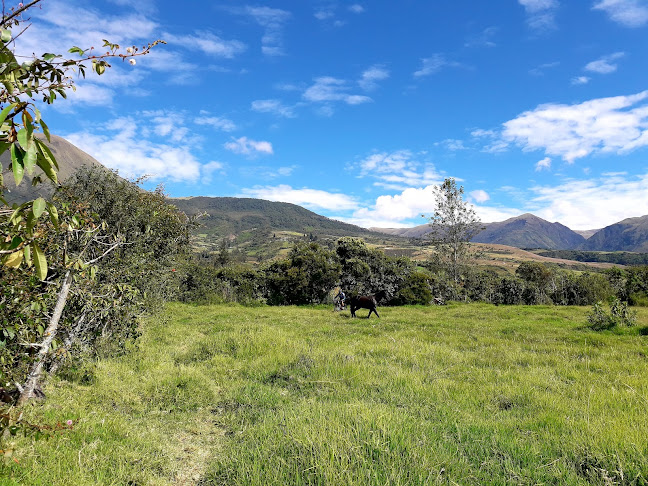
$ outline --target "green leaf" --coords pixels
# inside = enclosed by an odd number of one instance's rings
[[[0,36],[0,40],[2,40],[2,42],[6,43],[10,42],[12,38],[12,34],[10,30],[8,29],[2,29],[1,32]]]
[[[37,147],[35,144],[31,144],[26,152],[24,159],[24,167],[28,174],[32,174],[35,166],[36,166],[38,153]]]
[[[51,53],[44,53],[42,57],[44,61],[49,61],[57,57],[58,57],[58,55]]]
[[[59,224],[59,219],[58,212],[55,206],[50,202],[46,202],[48,212],[52,223],[55,227],[56,228],[58,228]]]
[[[85,52],[84,50],[76,46],[74,46],[68,50],[68,52],[73,54],[75,53],[80,55],[82,57]]]
[[[31,249],[29,246],[28,247],[27,245],[24,249],[24,256],[25,262],[29,268],[32,266]]]
[[[101,63],[97,63],[95,67],[95,70],[98,75],[102,75],[105,71],[105,65]]]
[[[11,144],[11,150],[12,168],[14,176],[16,186],[18,186],[22,180],[24,175],[24,164],[23,160],[24,156],[24,151],[19,147],[15,144]]]
[[[33,143],[33,126],[31,131],[28,128],[24,128],[18,131],[17,138],[20,145],[24,150],[28,150]]]
[[[44,280],[47,276],[47,261],[45,255],[35,242],[31,245],[34,256],[34,262],[36,270],[37,276],[40,280]]]
[[[22,238],[18,236],[14,236],[8,249],[9,250],[13,250],[19,247],[23,240]]]
[[[37,198],[39,199],[34,200],[32,207],[32,210],[36,218],[40,218],[46,207],[46,201],[41,197]]]
[[[18,268],[21,264],[23,260],[24,253],[23,249],[18,251],[10,254],[6,257],[4,261],[4,265],[11,268]]]
[[[1,111],[0,112],[0,125],[4,122],[9,114],[17,105],[17,103],[12,103],[7,106]]]
[[[49,142],[51,142],[50,133],[49,129],[46,123],[41,118],[40,123],[40,125],[43,131],[43,133]]]

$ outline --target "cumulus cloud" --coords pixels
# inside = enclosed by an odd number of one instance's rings
[[[358,82],[360,87],[365,90],[373,90],[378,86],[377,82],[389,78],[390,74],[388,70],[382,65],[374,65],[362,73],[361,79]]]
[[[514,143],[526,150],[544,150],[547,155],[558,156],[571,163],[578,159],[594,153],[623,153],[648,145],[648,90],[632,95],[596,99],[573,105],[555,104],[545,104],[526,112],[503,124],[502,143]]]
[[[481,190],[470,191],[469,195],[475,202],[482,203],[487,201],[490,199],[490,195],[486,192],[487,191]]]
[[[240,155],[254,156],[260,154],[273,154],[273,148],[271,143],[266,141],[257,141],[249,139],[245,136],[233,140],[224,144],[224,147],[228,150]]]
[[[559,5],[557,0],[518,0],[520,5],[524,6],[527,16],[527,24],[533,31],[540,32],[555,29],[555,12]]]
[[[590,62],[583,68],[587,71],[593,72],[601,74],[608,74],[612,73],[616,71],[618,66],[613,61],[617,60],[625,56],[625,52],[618,52],[605,56],[597,60]]]
[[[285,202],[307,207],[327,210],[332,211],[341,211],[357,209],[359,205],[357,201],[348,195],[307,188],[296,189],[288,185],[280,185],[276,186],[256,186],[242,191],[242,196],[258,198],[273,201]]]
[[[136,177],[148,175],[155,180],[168,179],[174,181],[194,182],[200,179],[202,167],[198,160],[190,153],[188,146],[164,143],[147,139],[140,128],[141,124],[127,117],[114,120],[103,127],[103,133],[85,131],[68,134],[63,137],[95,158],[107,167],[118,170],[123,177]]]
[[[444,54],[436,53],[430,57],[421,59],[422,65],[420,69],[414,72],[414,77],[419,77],[428,76],[436,73],[446,67],[462,67],[461,63],[447,60]]]
[[[604,227],[630,217],[648,214],[648,174],[637,176],[631,176],[621,173],[603,174],[600,178],[585,180],[567,180],[556,186],[539,186],[532,188],[533,197],[531,198],[530,207],[537,216],[550,221],[559,221],[572,229],[584,230]]]
[[[193,121],[198,125],[210,126],[220,131],[229,132],[234,131],[238,129],[237,125],[232,121],[224,117],[213,116],[209,116],[209,113],[205,111],[201,111],[200,116]]]
[[[536,171],[549,170],[551,167],[551,162],[552,162],[551,158],[547,157],[546,157],[536,163],[535,168]]]
[[[375,153],[366,157],[354,166],[359,177],[366,177],[374,179],[374,185],[388,189],[401,190],[408,187],[419,187],[439,183],[443,177],[437,172],[433,165],[419,161],[411,151],[407,150],[398,150],[400,151]]]
[[[583,85],[589,83],[590,79],[589,77],[585,76],[580,76],[572,78],[571,83],[573,85]]]
[[[250,108],[254,111],[265,113],[270,113],[279,116],[287,118],[293,118],[297,116],[294,111],[294,107],[287,106],[282,104],[281,101],[274,99],[268,99],[266,100],[257,100],[253,101]]]
[[[329,76],[316,78],[314,84],[307,88],[303,94],[303,98],[308,101],[320,103],[325,102],[343,102],[350,105],[354,105],[373,101],[370,97],[366,96],[349,93],[350,88],[347,81]]]
[[[604,11],[612,21],[616,22],[624,26],[633,28],[640,27],[648,23],[648,6],[642,0],[602,0],[595,3],[592,9]]]

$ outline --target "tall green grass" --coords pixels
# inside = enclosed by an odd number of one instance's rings
[[[147,321],[140,343],[126,356],[99,362],[86,373],[55,380],[47,388],[48,400],[29,411],[33,416],[51,420],[80,419],[74,430],[44,442],[16,441],[15,461],[6,459],[0,469],[1,484],[156,484],[347,485],[368,484],[648,484],[648,358],[647,339],[648,311],[640,310],[638,328],[596,333],[586,328],[586,308],[510,307],[473,304],[438,307],[380,308],[381,319],[354,319],[326,308],[210,306],[200,307],[172,304],[167,307],[164,320]]]

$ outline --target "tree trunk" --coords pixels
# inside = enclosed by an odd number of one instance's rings
[[[57,334],[59,322],[65,307],[72,281],[72,277],[71,270],[67,270],[61,288],[59,292],[56,304],[48,326],[44,334],[44,339],[40,346],[40,349],[18,400],[18,405],[22,405],[34,397],[34,393],[38,385],[50,346]]]

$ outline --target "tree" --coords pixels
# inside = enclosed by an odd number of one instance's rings
[[[464,188],[458,187],[454,178],[447,178],[441,185],[435,188],[436,206],[433,214],[429,219],[429,223],[432,227],[430,237],[437,251],[441,263],[446,266],[453,280],[457,285],[461,272],[461,266],[464,265],[469,255],[469,241],[483,229],[479,219],[474,210],[467,202],[463,200]]]
[[[10,280],[23,280],[29,291],[26,295],[7,292],[3,295],[2,310],[15,312],[26,317],[19,323],[11,320],[2,323],[1,336],[15,339],[17,326],[21,337],[28,336],[33,339],[21,345],[37,351],[20,353],[31,361],[30,371],[21,394],[21,403],[30,398],[36,388],[46,361],[57,340],[57,334],[76,276],[95,278],[95,264],[126,242],[118,235],[105,233],[106,228],[91,217],[80,217],[84,206],[66,205],[58,208],[54,203],[41,198],[10,207],[3,195],[3,166],[0,171],[0,261],[3,268],[0,277]],[[21,33],[13,35],[12,30],[22,32],[26,28],[24,14],[42,1],[34,0],[3,12],[0,22],[0,148],[0,154],[9,151],[11,156],[8,169],[18,187],[26,174],[32,175],[38,167],[43,174],[32,178],[35,185],[45,178],[58,185],[58,165],[46,142],[51,140],[49,129],[36,105],[36,97],[51,105],[58,97],[66,98],[66,92],[75,89],[74,75],[84,77],[88,68],[99,76],[110,66],[108,59],[115,58],[135,64],[134,57],[147,54],[153,46],[164,41],[157,41],[140,49],[134,46],[122,50],[120,46],[103,40],[103,54],[96,55],[93,47],[86,49],[74,46],[68,52],[79,57],[73,60],[56,53],[46,52],[20,63],[15,54],[16,43]],[[59,267],[57,272],[50,272],[49,279],[45,284],[39,284],[47,278],[53,259]],[[56,298],[30,301],[28,296],[35,296],[46,294]],[[49,315],[46,323],[35,308]],[[40,285],[47,291],[39,293],[35,288]],[[53,311],[41,310],[55,303]],[[35,136],[40,131],[44,137]],[[25,311],[30,306],[34,312]]]

